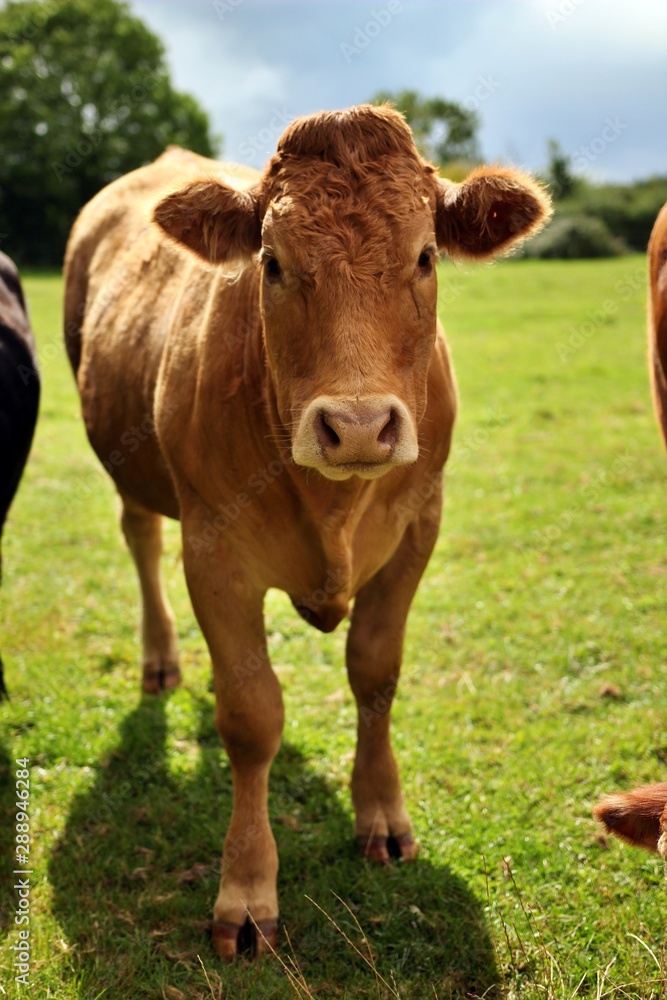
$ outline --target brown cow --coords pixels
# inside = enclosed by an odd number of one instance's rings
[[[123,502],[122,526],[139,573],[143,599],[143,689],[150,693],[179,684],[176,632],[159,576],[162,515],[181,519],[184,565],[190,596],[213,660],[217,725],[230,759],[234,791],[233,813],[224,846],[220,888],[214,910],[213,937],[218,953],[231,957],[257,922],[253,951],[262,952],[276,937],[278,857],[266,807],[270,765],[280,745],[283,717],[281,689],[267,657],[262,604],[268,587],[283,589],[306,620],[323,631],[333,630],[352,610],[347,646],[348,673],[360,714],[352,784],[357,836],[364,854],[387,864],[390,848],[407,860],[417,853],[389,737],[389,707],[398,680],[407,612],[439,531],[442,471],[450,446],[456,404],[453,374],[435,309],[437,251],[485,260],[541,227],[549,213],[548,199],[533,179],[512,169],[478,168],[460,185],[443,180],[420,158],[404,119],[390,108],[364,106],[300,118],[288,127],[264,173],[214,162],[177,149],[103,189],[83,211],[72,232],[66,259],[66,336],[91,444],[115,481]]]
[[[659,213],[652,231],[648,247],[648,323],[649,363],[656,415],[664,440],[667,445],[667,203]],[[667,784],[661,783],[610,796],[594,807],[594,816],[604,824],[609,832],[630,843],[658,853],[667,861]]]

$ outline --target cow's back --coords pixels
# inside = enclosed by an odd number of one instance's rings
[[[96,452],[121,489],[151,508],[173,517],[179,516],[171,480],[155,434],[154,399],[157,375],[166,339],[180,302],[187,296],[189,302],[204,309],[217,271],[170,245],[150,219],[156,202],[194,176],[217,177],[243,190],[259,177],[251,168],[219,163],[178,148],[170,148],[158,160],[117,180],[97,194],[79,215],[69,240],[65,264],[65,335],[67,350],[77,380],[87,432]]]

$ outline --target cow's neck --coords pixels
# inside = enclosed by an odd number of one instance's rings
[[[295,465],[292,458],[290,429],[285,426],[278,413],[277,396],[272,375],[266,361],[262,338],[263,389],[268,430],[267,438],[275,452],[276,459],[283,465],[293,494],[301,511],[306,517],[313,539],[321,548],[323,557],[331,573],[341,582],[342,588],[347,588],[353,572],[352,553],[354,535],[361,519],[371,503],[377,489],[377,483],[354,476],[347,480],[339,481],[328,480],[315,470]]]

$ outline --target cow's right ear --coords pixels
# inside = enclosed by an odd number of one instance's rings
[[[188,248],[207,262],[217,264],[227,263],[250,257],[261,249],[261,225],[257,193],[253,188],[241,192],[213,179],[193,182],[166,197],[158,203],[153,212],[153,220],[171,239]]]
[[[650,851],[662,853],[662,847],[659,843],[667,811],[667,784],[662,783],[635,789],[626,793],[621,793],[609,796],[595,806],[593,813],[596,819],[604,824],[608,832],[633,845],[645,848]]]

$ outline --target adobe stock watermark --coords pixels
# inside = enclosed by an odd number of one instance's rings
[[[426,475],[418,485],[409,489],[393,506],[394,513],[406,524],[416,516],[425,504],[429,500],[441,489],[442,477],[442,471],[437,471]]]
[[[616,142],[619,136],[629,128],[629,124],[621,120],[618,115],[614,117],[607,117],[604,122],[599,135],[595,137],[587,144],[582,144],[572,155],[572,165],[574,170],[581,173],[586,171],[612,144]]]
[[[53,16],[61,13],[62,8],[60,3],[53,0],[43,0],[43,2],[34,6],[30,13],[30,16],[25,19],[18,35],[10,36],[10,40],[13,45],[17,46],[34,38],[37,33],[43,29],[47,21]]]
[[[339,48],[347,64],[351,63],[354,57],[360,55],[385,28],[389,26],[397,15],[403,12],[404,8],[401,0],[389,0],[386,6],[372,10],[369,19],[362,25],[356,25],[354,31],[351,42],[341,42]]]
[[[553,8],[545,12],[545,16],[549,25],[553,29],[568,20],[576,11],[580,7],[587,1],[585,0],[560,0]]]
[[[118,822],[118,816],[125,813],[130,803],[138,798],[148,786],[154,783],[164,770],[164,757],[159,751],[148,754],[142,754],[129,764],[122,763],[123,773],[120,780],[107,790],[102,790],[92,819],[101,824]]]
[[[272,116],[267,125],[256,133],[247,137],[238,145],[238,151],[245,161],[251,163],[262,163],[288,124],[295,117],[284,106],[282,109],[274,108],[272,112]]]
[[[536,529],[534,534],[535,540],[535,548],[542,549],[546,548],[555,542],[560,541],[565,532],[569,531],[576,519],[584,513],[588,505],[597,499],[608,489],[611,482],[624,476],[636,463],[636,459],[629,455],[621,455],[613,463],[609,469],[601,468],[596,469],[587,482],[579,488],[576,499],[567,510],[563,511],[549,524],[544,528]]]
[[[150,70],[129,92],[110,102],[104,109],[98,125],[89,132],[84,134],[79,142],[67,148],[61,161],[50,163],[58,180],[62,182],[67,175],[72,174],[91,153],[98,147],[105,137],[105,125],[121,123],[130,115],[131,111],[143,102],[161,77]]]
[[[85,477],[81,476],[68,480],[67,500],[69,505],[86,500],[99,486],[101,477],[104,481],[104,470],[113,478],[116,470],[125,464],[129,455],[137,451],[145,442],[155,439],[157,432],[157,426],[154,414],[146,412],[137,423],[126,428],[119,436],[118,445],[104,458],[99,456],[101,464],[96,465]],[[162,411],[165,416],[171,415],[176,410],[176,403],[171,403]]]
[[[477,426],[460,438],[455,438],[451,453],[445,468],[445,478],[448,479],[458,471],[459,467],[463,465],[481,449],[487,445],[494,429],[507,422],[510,414],[501,406],[494,406],[486,409]]]
[[[475,111],[501,88],[501,83],[490,74],[484,76],[480,75],[472,92],[465,97],[462,102],[464,108],[469,111]]]
[[[620,279],[614,284],[614,291],[617,297],[605,299],[597,308],[588,311],[583,322],[576,325],[571,323],[567,327],[568,337],[564,340],[559,341],[556,346],[559,362],[564,363],[571,359],[593,336],[601,330],[618,311],[620,304],[639,290],[643,291],[646,285],[646,267],[642,265]]]
[[[447,274],[447,280],[439,284],[438,291],[438,305],[446,306],[452,304],[458,300],[462,294],[471,292],[470,278],[474,276],[483,280],[483,276],[499,266],[499,259],[486,262],[482,265],[476,263],[476,270],[469,272],[461,271],[458,266],[456,270]]]
[[[95,326],[101,321],[103,314],[109,307],[117,302],[130,282],[130,269],[121,267],[111,271],[95,298],[87,317],[87,321],[90,326]],[[85,313],[85,304],[81,302],[77,308],[77,314],[83,317]],[[66,331],[66,337],[71,335],[71,331]]]
[[[213,7],[220,19],[223,20],[229,14],[234,12],[245,0],[213,0]]]
[[[456,440],[444,469],[427,474],[418,485],[412,487],[394,504],[392,509],[405,524],[416,516],[427,502],[442,489],[443,473],[445,481],[457,472],[458,468],[488,443],[494,426],[499,426],[508,419],[508,415],[502,407],[492,407],[487,410],[482,421],[487,426],[477,426],[462,438]]]
[[[213,548],[213,544],[225,530],[241,516],[242,511],[251,506],[254,498],[263,494],[266,490],[285,470],[285,466],[281,460],[273,459],[266,466],[258,469],[249,476],[246,485],[248,491],[239,491],[229,503],[219,503],[214,517],[203,522],[203,529],[200,534],[189,534],[187,541],[195,555],[199,555],[203,551],[210,552]]]
[[[116,302],[130,280],[128,272],[116,268],[109,276],[102,287],[91,308],[90,317],[91,322],[98,323],[107,307]],[[63,341],[60,336],[54,335],[47,341],[38,343],[35,359],[39,368],[44,368],[46,362],[61,357],[63,349]],[[83,301],[78,304],[75,313],[78,319],[67,323],[64,332],[64,345],[75,344],[79,340],[87,305]],[[38,367],[21,364],[17,367],[17,371],[24,385],[28,384],[31,378],[39,378],[39,371]]]
[[[358,709],[359,719],[364,723],[366,727],[369,727],[384,715],[391,710],[393,700],[397,690],[398,684],[398,677],[391,679],[382,689],[378,690],[374,693],[373,702],[369,705],[360,705]]]
[[[244,854],[261,838],[262,830],[260,826],[252,822],[246,827],[242,833],[231,838],[227,836],[224,843],[223,850],[221,868],[221,878],[224,879],[230,872],[241,857]]]
[[[30,987],[31,950],[30,935],[30,877],[33,873],[30,867],[30,783],[29,758],[22,758],[15,761],[18,766],[15,775],[15,826],[14,887],[17,897],[17,905],[13,922],[18,929],[18,942],[9,948],[14,952],[13,966],[15,973],[15,981],[19,986]]]

